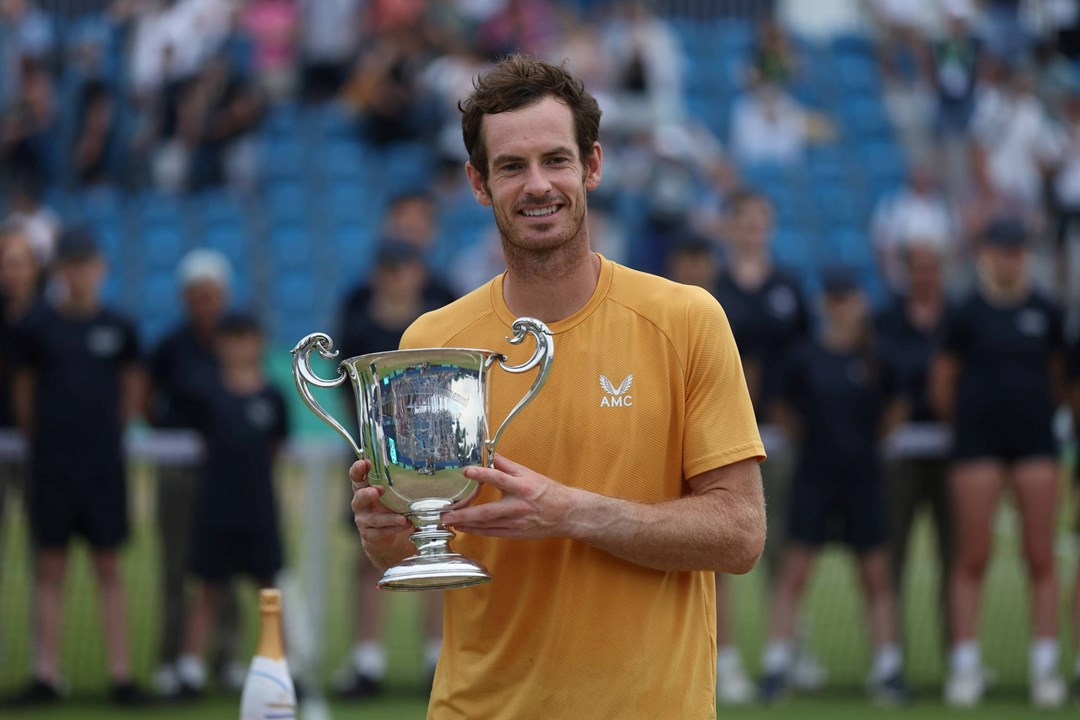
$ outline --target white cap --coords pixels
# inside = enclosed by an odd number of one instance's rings
[[[200,248],[189,251],[180,261],[177,271],[177,277],[182,289],[201,282],[211,281],[223,288],[229,288],[232,275],[231,265],[226,257],[218,251],[206,248]]]

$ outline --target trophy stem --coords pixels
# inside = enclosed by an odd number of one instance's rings
[[[453,505],[446,499],[430,498],[412,502],[407,516],[417,528],[409,538],[417,548],[417,553],[387,570],[377,584],[383,590],[408,591],[461,588],[489,581],[491,576],[482,565],[450,550],[449,542],[456,534],[441,523],[441,515]]]

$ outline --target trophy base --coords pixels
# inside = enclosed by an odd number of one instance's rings
[[[415,555],[388,569],[377,584],[380,589],[392,591],[408,591],[441,590],[467,587],[491,581],[491,576],[485,568],[476,562],[456,553],[447,553],[438,555]]]

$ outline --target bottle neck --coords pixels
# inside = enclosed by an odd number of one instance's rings
[[[257,646],[255,655],[274,660],[281,660],[284,656],[284,652],[281,631],[281,620],[280,613],[263,611],[260,615],[260,627]]]

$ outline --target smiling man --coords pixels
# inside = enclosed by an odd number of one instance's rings
[[[715,717],[715,620],[713,572],[746,573],[763,549],[765,517],[758,463],[764,456],[736,347],[724,313],[708,292],[618,266],[590,249],[586,197],[601,181],[603,153],[598,141],[600,110],[594,98],[563,68],[514,55],[477,80],[473,94],[461,104],[468,177],[477,201],[492,208],[505,254],[507,271],[465,297],[416,321],[404,335],[401,347],[503,347],[515,317],[535,316],[550,326],[559,353],[545,387],[507,428],[494,467],[467,470],[481,488],[471,504],[443,516],[459,533],[456,549],[486,565],[493,582],[445,594],[445,640],[431,697],[429,719],[674,718],[693,720]],[[411,554],[410,523],[378,503],[381,488],[367,486],[367,461],[352,466],[354,515],[367,555],[383,569]],[[493,381],[490,418],[496,428],[533,381],[531,377],[501,374]],[[520,363],[532,350],[516,347],[509,360]]]

